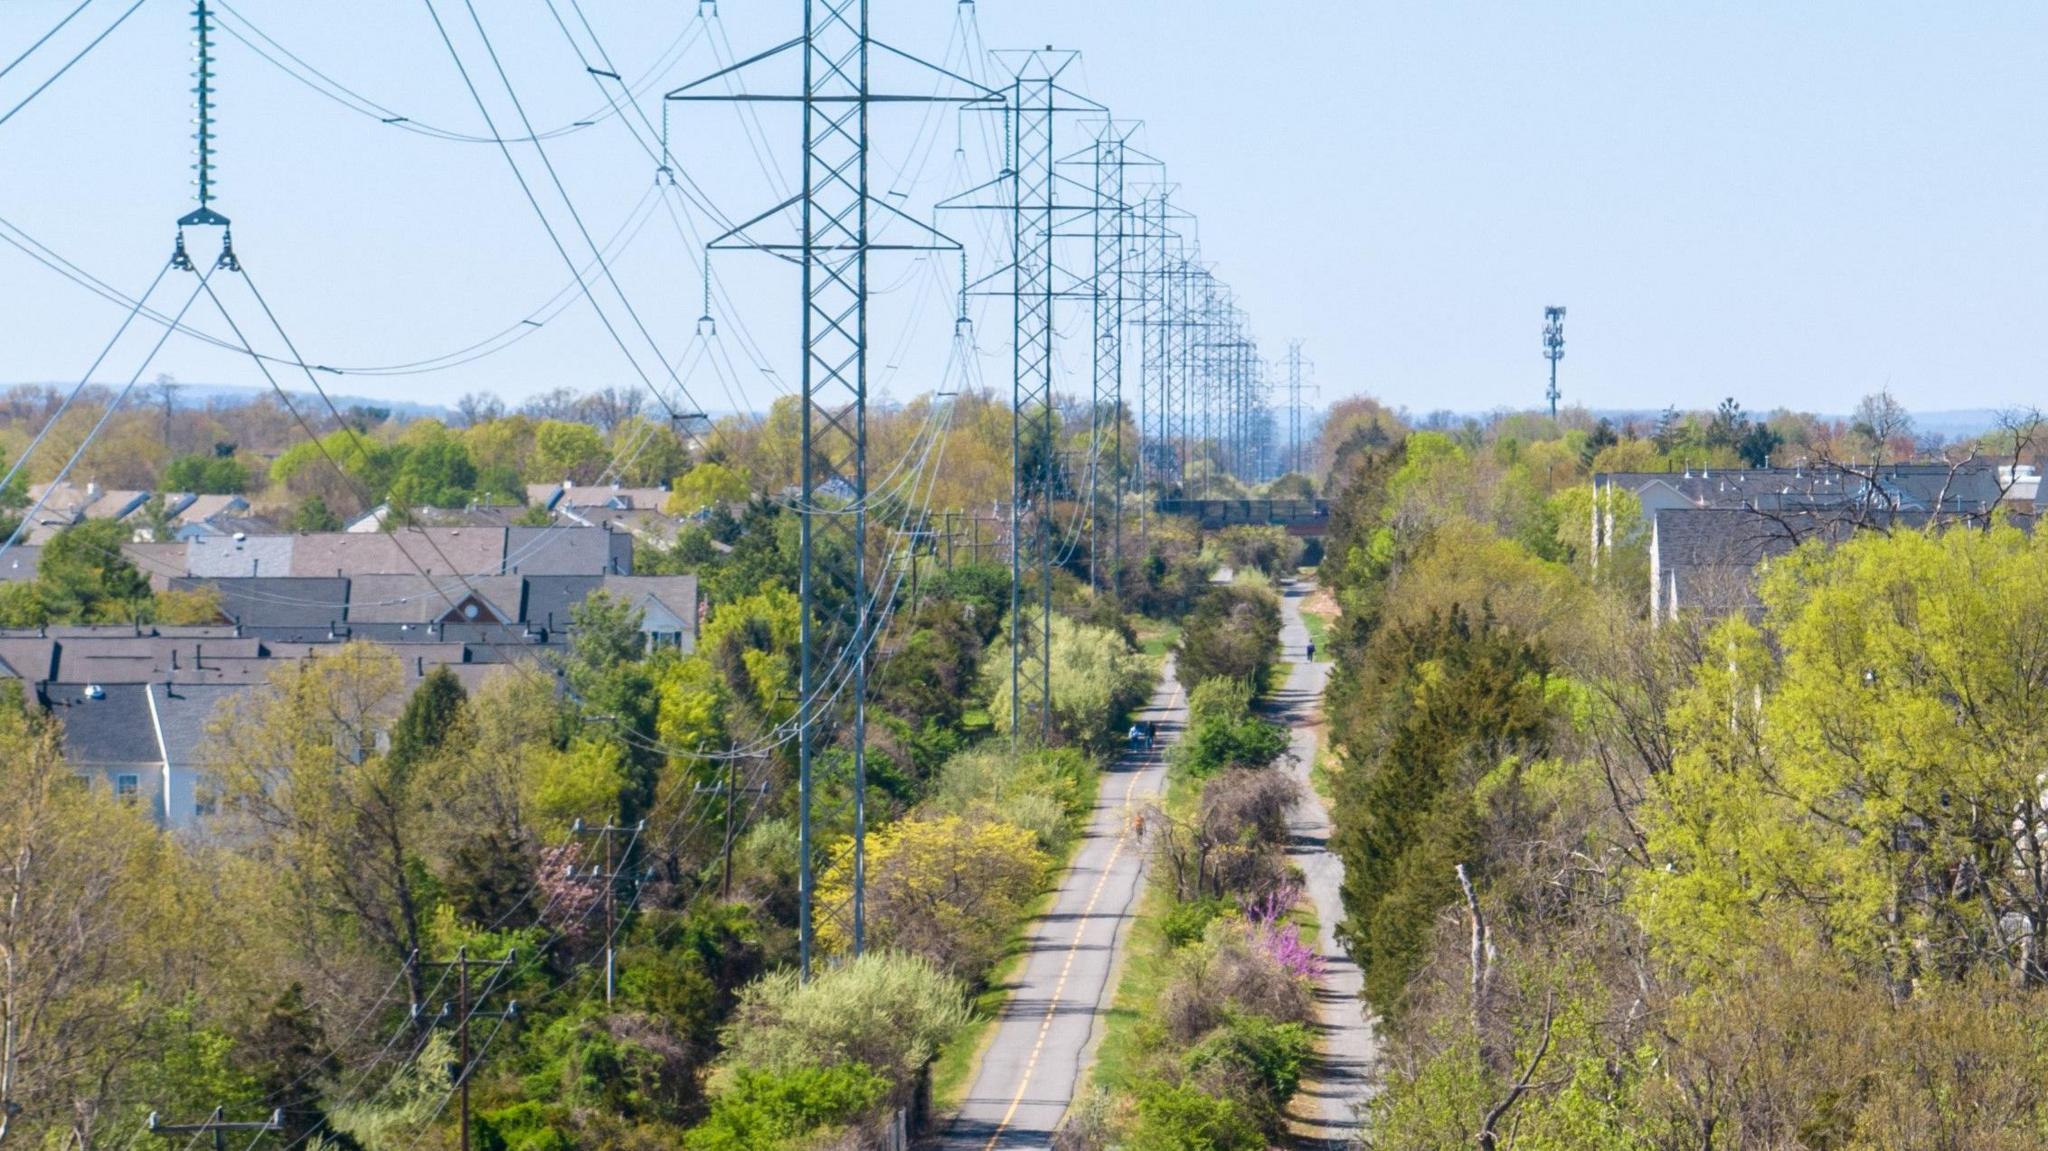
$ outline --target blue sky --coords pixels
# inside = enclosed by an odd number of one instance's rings
[[[2034,402],[2047,360],[2036,313],[2048,295],[2048,171],[2042,146],[2048,7],[2023,2],[1477,2],[978,0],[984,43],[1083,49],[1075,86],[1144,126],[1140,145],[1165,160],[1200,222],[1204,256],[1237,291],[1269,356],[1305,338],[1326,398],[1367,391],[1416,409],[1535,405],[1542,395],[1541,307],[1569,306],[1565,396],[1595,407],[1705,406],[1730,393],[1749,405],[1841,410],[1883,385],[1920,410]],[[496,148],[407,134],[322,100],[223,34],[219,50],[222,201],[254,277],[310,360],[347,365],[399,362],[449,351],[517,322],[569,281]],[[187,201],[187,2],[150,0],[97,51],[0,131],[0,215],[127,291],[153,276]],[[656,343],[681,360],[702,407],[763,403],[793,379],[794,279],[762,257],[722,256],[719,342],[692,353],[702,293],[693,252],[647,191],[653,164],[616,120],[548,143],[575,206],[602,240],[641,206],[650,218],[614,267]],[[420,0],[236,0],[235,9],[323,72],[413,118],[476,132],[481,122]],[[514,398],[549,387],[634,383],[636,374],[584,304],[502,353],[445,373],[347,379],[351,393],[440,402],[485,387]],[[119,320],[121,312],[0,248],[0,380],[77,376]],[[672,115],[673,150],[723,212],[741,217],[776,200],[756,149],[776,148],[787,179],[796,123],[784,110],[762,111],[756,143],[731,109],[693,108]],[[479,0],[478,9],[533,120],[561,125],[604,103],[541,0]],[[877,368],[889,393],[907,396],[945,378],[951,270],[933,260],[878,274]],[[583,0],[601,41],[626,77],[638,77],[695,18],[688,0]],[[953,142],[982,131],[891,109],[875,125],[887,166],[929,144],[906,199],[926,204],[951,190]],[[959,52],[953,0],[874,0],[875,34],[935,58]],[[722,0],[720,22],[739,55],[794,34],[795,0]],[[0,83],[2,113],[127,3],[97,0],[72,27]],[[154,367],[194,381],[260,383],[244,361],[177,339]],[[11,59],[77,0],[4,0],[0,60]],[[436,0],[502,126],[515,122],[459,0]],[[980,303],[981,379],[1008,385],[1007,319]],[[529,148],[514,148],[572,253],[587,253]],[[656,89],[717,66],[702,37]],[[132,340],[99,376],[120,378],[145,348]],[[958,222],[980,269],[994,260],[976,226]],[[1068,370],[1086,362],[1077,313]],[[607,312],[638,348],[630,319],[613,302]],[[753,365],[741,327],[776,375]]]

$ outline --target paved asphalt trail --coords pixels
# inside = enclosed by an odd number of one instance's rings
[[[1045,1148],[1076,1093],[1115,992],[1116,961],[1143,888],[1146,851],[1131,815],[1159,797],[1164,778],[1162,749],[1180,736],[1186,721],[1185,701],[1169,660],[1149,707],[1135,719],[1158,722],[1159,747],[1148,754],[1127,756],[1103,775],[1094,810],[1072,863],[1061,879],[1053,905],[1031,928],[1026,963],[1003,1008],[994,1036],[956,1119],[930,1146],[956,1151]]]
[[[1377,1053],[1376,1038],[1362,1006],[1362,973],[1338,944],[1335,931],[1344,914],[1341,901],[1343,863],[1329,848],[1331,818],[1309,780],[1318,749],[1317,725],[1330,664],[1304,662],[1309,635],[1299,607],[1315,585],[1292,581],[1283,587],[1282,661],[1289,674],[1273,702],[1292,728],[1290,754],[1294,771],[1303,788],[1290,818],[1290,859],[1302,870],[1320,927],[1316,949],[1325,961],[1326,974],[1315,992],[1320,1038],[1318,1057],[1290,1105],[1288,1117],[1299,1147],[1330,1151],[1357,1146],[1359,1131],[1357,1108],[1368,1097],[1368,1073]]]

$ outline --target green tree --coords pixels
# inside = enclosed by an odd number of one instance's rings
[[[389,491],[389,499],[395,506],[405,509],[424,507],[462,507],[474,496],[477,479],[477,471],[461,439],[437,428],[435,433],[425,435],[406,452]]]
[[[292,664],[273,674],[270,690],[242,698],[212,722],[211,732],[220,750],[219,783],[229,808],[247,821],[248,851],[272,867],[286,898],[320,919],[332,909],[345,910],[353,927],[391,963],[403,963],[422,951],[427,902],[418,865],[425,845],[437,836],[443,789],[436,768],[378,752],[379,736],[401,697],[404,676],[397,656],[387,648],[355,642],[310,662]],[[425,1002],[426,987],[417,964],[406,967],[414,1002]]]
[[[452,670],[444,665],[435,667],[414,690],[390,735],[390,758],[403,768],[415,768],[439,754],[452,743],[458,745],[462,742],[467,724],[467,693]]]
[[[44,548],[34,586],[44,623],[109,623],[142,619],[148,614],[151,596],[148,580],[120,548],[128,539],[129,528],[114,520],[87,520],[59,531]]]
[[[185,965],[164,951],[170,938],[190,938],[166,912],[174,909],[179,858],[136,806],[113,796],[104,786],[83,787],[61,757],[58,726],[30,713],[17,683],[0,689],[0,857],[8,861],[0,870],[0,1067],[6,1067],[7,1108],[0,1108],[0,1139],[51,1147],[77,1140],[94,1147],[99,1129],[118,1126],[119,1093],[135,1070],[153,1063],[167,1034],[156,1025],[175,999],[136,993],[154,974],[176,976]]]
[[[249,470],[231,454],[222,456],[211,453],[194,453],[174,458],[167,467],[163,479],[163,485],[167,490],[207,494],[239,494],[248,490]]]
[[[1280,611],[1278,600],[1270,591],[1246,586],[1217,586],[1205,591],[1184,623],[1181,637],[1176,646],[1176,674],[1181,683],[1191,689],[1211,679],[1226,679],[1246,683],[1263,692],[1279,653]]]
[[[1371,652],[1373,682],[1342,721],[1353,737],[1342,746],[1345,763],[1335,796],[1336,848],[1345,864],[1346,935],[1366,974],[1366,992],[1383,1015],[1396,1013],[1409,978],[1424,959],[1440,909],[1458,899],[1454,866],[1477,858],[1478,815],[1472,792],[1480,779],[1508,762],[1541,754],[1549,727],[1544,684],[1548,658],[1483,615],[1475,619],[1455,605],[1449,614],[1391,628]]]
[[[558,483],[564,480],[585,484],[597,481],[611,456],[602,435],[590,425],[554,420],[543,420],[534,429],[534,451],[527,475],[537,483]]]
[[[751,479],[744,470],[734,470],[716,462],[704,462],[677,478],[663,510],[669,515],[688,516],[721,504],[743,504],[751,495]]]
[[[327,532],[339,531],[342,526],[340,518],[330,510],[325,500],[317,493],[302,501],[291,517],[290,526],[292,531],[302,533]]]

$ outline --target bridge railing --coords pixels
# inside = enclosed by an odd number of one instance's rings
[[[1255,499],[1235,500],[1167,498],[1156,501],[1155,508],[1160,514],[1191,516],[1208,528],[1243,525],[1293,525],[1325,522],[1329,516],[1329,501],[1320,499]]]

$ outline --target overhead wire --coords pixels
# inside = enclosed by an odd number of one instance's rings
[[[3,79],[25,60],[55,36],[91,4],[94,0],[82,0],[79,4],[59,20],[57,24],[44,33],[3,68],[0,68],[0,79]]]
[[[4,542],[0,542],[0,556],[15,545],[72,470],[83,456],[99,433],[133,388],[143,372],[168,340],[171,330],[167,327],[105,410],[35,503],[17,524]],[[200,274],[199,285],[180,308],[177,315],[181,318],[207,287],[213,268]]]
[[[96,48],[142,6],[147,0],[136,0],[133,4],[119,15],[112,23],[72,56],[49,77],[5,113],[0,115],[0,125],[4,125],[60,79]]]
[[[577,263],[569,254],[508,145],[500,139],[496,145],[560,257],[570,269],[605,328],[649,390],[674,414],[674,410],[657,388],[580,273]],[[583,223],[540,141],[531,142],[585,241],[598,256],[597,263],[606,281],[611,285],[648,344],[688,403],[696,404],[639,319]],[[442,42],[486,124],[497,134],[495,121],[432,0],[423,0]],[[520,118],[532,130],[525,113],[470,1],[463,0]]]
[[[580,281],[573,281],[550,296],[545,303],[509,325],[480,340],[440,355],[390,364],[356,365],[303,364],[266,353],[256,353],[270,362],[290,367],[304,367],[334,375],[399,376],[429,373],[466,365],[503,351],[536,333],[576,302]],[[0,217],[0,240],[82,287],[118,306],[133,306],[138,302],[65,258],[9,220]],[[624,220],[604,247],[614,261],[628,249],[652,217],[652,202],[659,194],[649,191]],[[179,333],[223,350],[242,352],[232,341],[182,322],[175,327]],[[142,314],[156,324],[167,324],[169,319],[156,309],[144,308]],[[583,264],[578,272],[587,276],[596,266],[595,258]]]
[[[225,21],[217,26],[252,50],[257,56],[310,89],[345,108],[390,127],[441,140],[469,144],[526,143],[563,137],[593,127],[615,113],[616,109],[599,108],[567,124],[522,136],[483,135],[450,129],[402,113],[338,81],[291,50],[225,1],[216,0],[215,6],[247,29],[248,36]],[[692,20],[638,79],[628,82],[630,89],[643,92],[657,84],[681,60],[701,28],[701,22]],[[250,34],[269,46],[269,51],[249,38]],[[287,58],[292,64],[276,59],[272,51]]]

